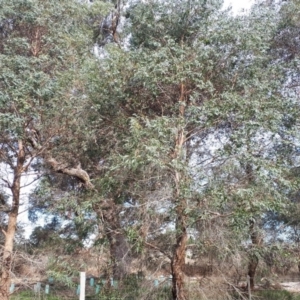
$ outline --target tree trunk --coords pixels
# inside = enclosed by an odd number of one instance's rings
[[[110,245],[110,254],[112,262],[112,275],[114,279],[121,280],[128,272],[128,266],[131,260],[129,253],[130,250],[124,234],[123,234],[118,215],[117,208],[113,200],[110,200],[107,204],[103,206],[101,211],[105,222],[105,233]]]
[[[175,182],[174,198],[176,209],[176,242],[171,261],[172,283],[172,294],[173,300],[183,300],[187,299],[185,295],[184,286],[184,273],[183,271],[185,263],[185,256],[187,240],[186,208],[187,208],[186,200],[182,194],[182,187],[186,179],[185,171],[181,169],[175,169],[174,174],[174,184]],[[175,147],[173,155],[173,159],[181,163],[186,161],[186,132],[180,123],[175,142]],[[182,82],[180,86],[179,111],[179,118],[184,122],[186,103],[185,86]]]
[[[253,290],[255,285],[255,277],[256,271],[259,261],[259,260],[256,254],[255,253],[251,253],[249,256],[248,271],[248,275],[250,278],[250,286],[251,290]],[[254,220],[250,220],[250,225],[249,227],[251,240],[252,242],[252,247],[255,248],[259,247],[261,244],[261,239],[260,239],[258,231],[255,225],[255,221]]]
[[[25,160],[25,154],[23,145],[22,141],[18,141],[18,152],[17,163],[14,172],[13,183],[10,188],[12,192],[12,205],[11,210],[8,216],[8,226],[6,232],[3,232],[5,236],[5,243],[3,248],[2,259],[1,274],[0,297],[1,300],[8,300],[10,292],[11,277],[10,275],[13,256],[13,252],[14,238],[16,230],[18,213],[19,209],[20,200],[21,178],[23,171],[23,167]]]
[[[248,271],[248,275],[250,278],[250,286],[251,290],[253,290],[255,285],[255,277],[256,271],[259,261],[259,260],[256,254],[256,253],[251,252],[249,256]],[[249,231],[252,244],[252,248],[254,249],[258,248],[261,244],[262,240],[260,236],[259,237],[259,232],[256,224],[256,220],[254,219],[250,219],[249,224]],[[249,163],[247,163],[245,172],[246,170],[248,184],[253,184],[255,181],[253,170],[253,166]]]
[[[255,256],[253,256],[249,258],[248,269],[248,275],[250,279],[250,286],[251,290],[253,290],[255,285],[255,279],[254,281],[257,266],[259,261],[257,257]]]
[[[185,254],[187,239],[187,232],[184,213],[181,209],[181,215],[178,220],[177,225],[177,241],[174,249],[173,256],[171,261],[172,283],[172,294],[173,300],[186,300],[184,289],[184,274],[183,270],[185,263]]]

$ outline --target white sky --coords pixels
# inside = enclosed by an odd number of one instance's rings
[[[236,14],[240,12],[244,9],[245,10],[251,9],[250,8],[253,3],[254,5],[254,0],[224,0],[224,7],[232,6],[233,13]]]
[[[28,199],[29,195],[33,190],[36,186],[38,182],[33,180],[37,177],[35,175],[31,175],[27,173],[22,175],[21,180],[20,204],[18,219],[18,224],[22,223],[22,226],[24,226],[25,232],[25,238],[28,238],[32,231],[35,226],[43,225],[44,222],[38,221],[34,226],[28,219]],[[0,179],[4,179],[12,186],[13,176],[13,172],[8,166],[3,163],[0,163]],[[0,190],[4,191],[7,196],[9,196],[9,200],[8,203],[11,204],[11,200],[12,196],[11,190],[7,186],[7,184],[0,180]]]

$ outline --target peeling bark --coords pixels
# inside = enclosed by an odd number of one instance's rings
[[[0,300],[8,300],[10,292],[11,277],[10,275],[13,256],[14,237],[15,235],[20,202],[21,176],[23,172],[23,168],[25,161],[25,153],[23,143],[20,139],[18,142],[18,154],[17,161],[16,165],[14,169],[14,174],[12,186],[10,188],[12,192],[12,206],[10,211],[8,215],[8,224],[6,232],[4,232],[5,236],[5,241],[3,249],[2,258],[1,274],[0,293]]]
[[[173,252],[171,261],[172,283],[172,296],[173,300],[186,300],[184,288],[184,277],[185,255],[187,240],[186,207],[186,199],[182,198],[182,194],[181,187],[186,178],[184,171],[178,170],[174,170],[174,181],[175,185],[174,194],[174,199],[176,207],[176,243]],[[181,161],[186,159],[185,147],[186,137],[186,132],[180,125],[175,140],[175,148],[172,157],[176,160]],[[183,121],[184,117],[186,104],[185,93],[185,86],[182,82],[180,86],[179,111],[179,116]]]
[[[185,252],[187,241],[187,233],[185,221],[185,217],[183,216],[179,218],[177,226],[179,231],[177,234],[177,240],[171,262],[172,282],[172,296],[174,300],[185,300],[186,298],[184,290],[184,276],[185,256]]]
[[[185,256],[187,241],[187,231],[186,216],[185,212],[186,208],[186,203],[185,199],[181,198],[180,193],[180,185],[181,177],[179,173],[180,172],[176,172],[175,179],[176,189],[175,193],[176,201],[176,218],[177,216],[176,225],[176,243],[174,248],[173,255],[171,261],[172,283],[172,292],[173,300],[185,300],[186,298],[184,290],[184,274],[185,260]]]

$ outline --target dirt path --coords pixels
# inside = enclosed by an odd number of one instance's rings
[[[284,282],[279,284],[282,286],[283,290],[284,289],[290,292],[295,292],[300,293],[300,282]]]

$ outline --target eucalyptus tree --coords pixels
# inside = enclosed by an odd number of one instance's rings
[[[0,291],[1,299],[9,299],[10,273],[13,254],[13,243],[20,206],[24,203],[20,195],[22,184],[22,177],[33,171],[32,164],[36,163],[36,171],[40,176],[44,170],[40,165],[44,162],[56,172],[65,174],[78,178],[88,189],[92,186],[89,175],[82,169],[78,159],[80,152],[85,149],[86,139],[92,137],[92,133],[84,119],[90,108],[87,99],[84,94],[84,86],[80,73],[84,61],[92,56],[92,34],[87,25],[87,6],[77,1],[15,1],[2,1],[0,16],[0,63],[1,67],[0,82],[0,151],[1,163],[7,165],[12,176],[0,179],[12,193],[10,208],[7,212],[7,229],[2,231],[5,238],[2,254],[1,279],[1,287]]]
[[[167,210],[176,229],[170,256],[173,281],[172,289],[173,299],[185,299],[183,266],[189,231],[195,222],[206,216],[220,214],[225,208],[234,210],[232,221],[249,229],[249,222],[268,209],[277,209],[284,198],[284,193],[279,193],[279,186],[287,184],[283,179],[282,165],[272,155],[268,155],[264,149],[281,127],[282,122],[293,110],[293,102],[281,92],[284,81],[284,70],[280,63],[275,64],[270,51],[277,28],[277,12],[263,8],[253,11],[249,16],[233,17],[221,9],[221,1],[196,1],[167,1],[135,2],[128,10],[130,40],[128,49],[123,50],[113,46],[107,47],[107,56],[99,62],[89,91],[101,118],[111,135],[116,142],[106,154],[107,172],[111,189],[115,186],[118,192],[109,194],[115,199],[130,199],[140,206],[148,207],[150,212],[153,208],[149,200],[153,191],[166,190],[164,195],[155,194],[169,202]],[[217,154],[218,161],[208,160],[205,164],[197,154],[198,145],[207,142],[211,133],[220,136],[225,141],[224,146]],[[210,185],[210,174],[217,168],[221,170],[214,181],[214,186]],[[206,209],[205,199],[210,199],[216,210]],[[110,107],[114,108],[109,118],[101,113]],[[235,170],[240,169],[241,179],[230,174]],[[253,173],[253,180],[249,180],[247,172]],[[146,228],[140,224],[141,232]],[[225,177],[234,179],[224,181]],[[254,236],[254,230],[249,235]]]
[[[294,187],[285,191],[288,195],[288,200],[286,204],[286,209],[280,213],[270,214],[265,219],[266,224],[272,229],[281,228],[281,234],[286,237],[286,240],[292,248],[294,242],[298,248],[298,220],[297,216],[299,203],[298,195],[299,191],[299,122],[298,111],[300,78],[299,77],[299,67],[300,47],[298,34],[300,23],[300,17],[299,12],[300,2],[296,0],[289,1],[279,1],[280,6],[278,13],[279,22],[277,30],[272,44],[271,51],[274,62],[283,64],[284,68],[285,80],[283,85],[282,92],[285,96],[291,98],[294,109],[290,109],[288,115],[286,115],[283,121],[283,126],[278,132],[280,138],[276,146],[277,152],[281,157],[285,164],[289,169],[288,177],[290,182],[294,182]],[[280,240],[278,229],[273,240]]]

